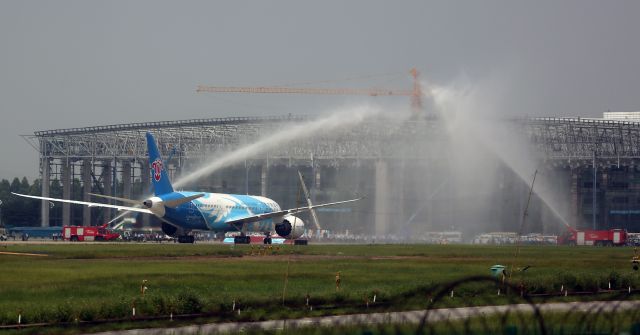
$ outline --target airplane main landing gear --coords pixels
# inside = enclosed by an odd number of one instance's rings
[[[186,235],[181,235],[183,236],[178,236],[178,242],[181,243],[192,243],[192,245],[195,241],[195,240],[194,236]]]
[[[234,239],[234,244],[250,244],[250,236],[235,236]]]
[[[268,244],[272,244],[271,232],[265,232],[264,235],[265,236],[263,240],[263,244],[267,245]]]

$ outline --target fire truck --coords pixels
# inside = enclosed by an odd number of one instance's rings
[[[605,246],[623,246],[627,242],[628,236],[626,230],[622,229],[598,230],[578,230],[571,228],[558,238],[558,244],[573,245],[582,245]]]
[[[116,239],[120,237],[119,234],[111,231],[107,228],[107,224],[99,226],[63,226],[62,231],[62,236],[64,240],[69,241],[111,241]]]

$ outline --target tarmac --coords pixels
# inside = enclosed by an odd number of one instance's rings
[[[575,312],[596,313],[628,311],[640,308],[640,301],[597,301],[591,302],[550,303],[533,305],[529,304],[518,304],[495,306],[468,307],[381,313],[359,314],[264,321],[258,322],[236,322],[216,323],[168,328],[153,328],[103,332],[93,334],[104,335],[176,335],[231,333],[250,331],[256,332],[292,330],[297,328],[320,327],[330,327],[356,325],[413,324],[417,326],[423,321],[428,324],[437,322],[463,320],[473,317],[485,317],[497,314],[503,314],[533,313],[537,307],[540,313],[555,312]]]

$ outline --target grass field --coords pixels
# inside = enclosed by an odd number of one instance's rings
[[[23,322],[66,322],[127,317],[135,304],[138,316],[146,316],[191,313],[210,313],[219,319],[238,319],[237,314],[231,313],[234,304],[245,311],[240,318],[250,320],[350,312],[362,308],[375,294],[377,302],[386,309],[400,310],[426,307],[430,290],[433,286],[469,276],[490,274],[489,268],[495,264],[510,265],[514,263],[515,248],[510,246],[434,245],[331,245],[283,246],[266,256],[251,255],[251,247],[210,244],[183,245],[177,244],[124,244],[46,244],[0,245],[0,252],[44,253],[47,257],[0,255],[0,324],[15,324],[20,310]],[[606,289],[610,282],[613,289],[640,288],[640,274],[632,270],[630,261],[634,250],[630,248],[561,247],[552,246],[526,246],[521,248],[515,267],[532,266],[525,272],[514,272],[511,282],[524,282],[529,293],[559,292],[561,287],[571,291]],[[504,296],[495,297],[495,285],[489,289],[485,286],[459,290],[448,305],[467,305],[509,302]],[[312,305],[336,306],[332,309],[310,311],[305,307],[307,295]],[[335,276],[339,271],[341,279],[340,291],[336,292]],[[144,279],[148,288],[143,298],[139,291]],[[282,301],[286,275],[285,306]]]

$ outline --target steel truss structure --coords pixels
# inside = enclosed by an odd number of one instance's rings
[[[634,165],[633,161],[640,158],[640,123],[627,121],[575,118],[533,118],[525,121],[532,143],[537,147],[547,160],[553,160],[565,163],[586,163],[591,164],[594,154],[597,159],[596,164],[603,166],[618,164],[623,160],[625,165]]]
[[[227,152],[269,136],[288,127],[303,127],[314,119],[303,116],[283,116],[254,118],[244,117],[189,120],[181,121],[140,123],[44,131],[38,131],[31,135],[23,136],[40,155],[40,159],[99,160],[140,160],[146,158],[145,132],[152,132],[158,141],[161,152],[165,157],[172,154],[184,159],[202,159],[216,152]],[[304,136],[294,144],[281,145],[261,153],[260,160],[268,155],[270,159],[307,160],[311,157],[330,160],[391,158],[398,153],[393,144],[401,141],[419,149],[421,143],[416,143],[412,139],[429,139],[429,129],[435,130],[435,124],[413,121],[398,123],[390,123],[382,120],[365,122],[360,126],[332,132],[330,136],[319,132],[310,136]]]
[[[40,158],[80,160],[89,158],[94,160],[117,159],[145,160],[146,154],[145,132],[150,131],[155,135],[165,156],[173,154],[185,159],[200,159],[214,152],[225,152],[254,141],[285,128],[314,121],[308,116],[280,116],[276,117],[238,117],[140,123],[40,131],[23,136],[39,154]],[[578,118],[531,118],[513,121],[525,128],[531,141],[547,159],[563,162],[591,161],[594,155],[605,162],[640,159],[640,122]],[[390,159],[399,154],[394,143],[401,142],[420,149],[423,141],[437,139],[440,131],[437,121],[410,121],[391,123],[386,120],[364,122],[360,125],[330,136],[315,135],[293,145],[281,146],[269,150],[269,157],[273,159],[308,160],[312,155],[318,159],[338,160],[351,159]]]
[[[163,156],[172,158],[168,166],[171,171],[179,171],[183,165],[208,159],[211,155],[229,152],[256,142],[289,128],[303,127],[316,121],[313,117],[288,115],[271,117],[239,117],[139,123],[42,131],[22,136],[39,154],[44,196],[48,195],[52,175],[62,182],[65,198],[71,198],[71,184],[76,175],[80,176],[85,193],[90,192],[92,184],[100,184],[106,194],[121,194],[127,197],[132,195],[132,184],[139,180],[145,189],[148,185],[145,132],[153,132]],[[400,160],[425,159],[411,154],[443,140],[444,128],[436,119],[397,121],[386,119],[371,119],[349,128],[332,130],[331,134],[321,131],[260,150],[244,163],[248,165],[265,167],[285,164],[289,166],[351,166],[369,162],[394,162]],[[605,169],[613,165],[637,166],[640,158],[640,123],[580,118],[531,118],[505,122],[505,126],[521,127],[533,146],[550,167],[570,167],[578,175],[580,169],[590,168],[595,161],[599,168]],[[49,205],[42,203],[42,226],[49,226]],[[63,205],[62,224],[69,223],[70,211],[68,205]],[[90,209],[84,209],[84,222],[91,219]],[[123,189],[116,191],[116,180],[121,180]],[[383,189],[384,182],[380,183],[376,177],[375,186]],[[379,175],[380,164],[371,164]],[[381,169],[386,177],[387,166]],[[571,193],[578,192],[574,184]],[[437,159],[438,153],[428,156]],[[267,176],[263,173],[263,183]]]

